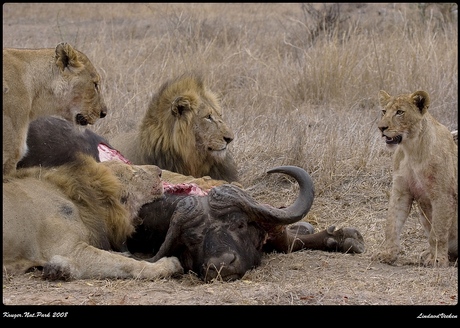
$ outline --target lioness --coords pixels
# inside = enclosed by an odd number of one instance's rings
[[[428,110],[430,103],[429,95],[424,91],[417,91],[411,94],[403,94],[396,96],[390,96],[386,91],[379,91],[379,99],[383,114],[378,126],[388,146],[394,149],[393,160],[393,175],[392,186],[385,232],[385,242],[381,251],[374,255],[374,259],[391,264],[396,260],[400,249],[400,234],[403,226],[410,212],[413,201],[417,202],[421,213],[420,218],[429,242],[429,250],[422,253],[421,258],[422,263],[427,266],[448,266],[449,258],[454,261],[458,256],[458,242],[457,238],[458,230],[457,216],[458,210],[457,162],[458,150],[450,131],[431,116]]]
[[[99,118],[106,117],[107,109],[100,92],[100,76],[86,55],[75,49],[67,43],[60,43],[53,49],[19,49],[7,48],[3,49],[3,176],[15,171],[17,163],[27,151],[26,139],[29,122],[38,117],[46,115],[57,115],[81,125],[92,124]]]

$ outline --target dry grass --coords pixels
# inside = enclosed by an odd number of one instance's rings
[[[362,232],[368,250],[363,254],[354,256],[311,251],[292,254],[267,254],[261,267],[248,273],[242,281],[204,285],[191,275],[172,280],[153,282],[125,281],[84,281],[61,284],[42,281],[33,277],[11,278],[4,275],[3,304],[309,304],[452,305],[458,302],[458,266],[441,269],[424,268],[417,265],[418,254],[428,245],[415,215],[411,215],[403,231],[403,253],[395,266],[372,263],[370,256],[383,240],[383,229],[390,185],[391,161],[377,131],[376,120],[379,116],[377,93],[381,88],[392,94],[426,90],[432,97],[431,114],[451,129],[458,129],[458,35],[456,6],[404,4],[342,4],[337,7],[316,5],[258,3],[254,4],[149,4],[3,4],[3,47],[53,47],[61,41],[69,42],[87,54],[103,75],[106,100],[111,113],[91,129],[107,137],[136,128],[152,95],[165,80],[189,69],[203,70],[214,90],[220,95],[226,119],[235,132],[236,138],[231,145],[245,187],[259,200],[277,206],[286,205],[296,197],[297,187],[283,177],[265,175],[265,171],[277,165],[298,165],[310,172],[315,182],[317,196],[307,219],[320,230],[330,225],[356,227]],[[457,308],[449,307],[438,312],[456,312]]]

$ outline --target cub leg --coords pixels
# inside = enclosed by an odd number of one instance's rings
[[[377,260],[386,263],[391,264],[395,262],[398,256],[400,249],[400,236],[402,228],[408,217],[412,206],[413,199],[408,190],[403,190],[393,187],[390,197],[388,213],[386,221],[385,234],[385,241],[382,247],[382,250],[373,255],[373,260]],[[392,186],[395,186],[394,181]]]
[[[455,212],[449,204],[438,200],[434,200],[431,208],[432,212],[430,214],[430,207],[421,205],[422,215],[426,219],[421,222],[429,222],[424,224],[423,224],[426,230],[431,220],[431,230],[428,231],[429,233],[428,239],[429,243],[429,249],[421,254],[422,263],[426,266],[432,266],[447,267],[449,264],[448,254],[449,240],[449,232],[452,228],[453,219]]]

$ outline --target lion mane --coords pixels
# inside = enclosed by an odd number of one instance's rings
[[[77,206],[81,220],[88,229],[90,244],[101,249],[120,249],[127,236],[131,235],[134,231],[134,226],[130,220],[132,216],[121,202],[123,189],[120,182],[107,165],[94,165],[95,161],[89,156],[79,156],[77,159],[52,169],[43,169],[39,167],[34,167],[18,170],[15,177],[19,179],[33,178],[48,182],[57,188]]]
[[[126,240],[134,231],[138,212],[142,206],[162,196],[161,169],[152,165],[131,165],[118,161],[110,161],[99,163],[89,155],[78,155],[76,160],[53,168],[32,167],[19,169],[13,174],[4,177],[3,188],[3,260],[4,272],[13,274],[25,272],[34,267],[43,267],[43,277],[51,280],[62,279],[109,278],[139,278],[154,279],[182,272],[182,268],[177,258],[171,257],[152,263],[129,258],[119,252],[126,251]]]
[[[137,131],[130,134],[121,134],[109,142],[135,164],[154,164],[163,169],[198,178],[209,176],[214,179],[234,182],[238,182],[238,174],[236,164],[228,148],[229,143],[234,139],[234,134],[222,118],[222,110],[216,95],[206,87],[203,77],[199,74],[195,72],[184,74],[163,84],[157,94],[153,96],[143,119]]]
[[[428,249],[421,254],[421,262],[427,266],[448,266],[450,260],[455,261],[458,257],[458,146],[454,140],[455,134],[450,131],[436,120],[429,112],[430,98],[426,91],[417,91],[411,94],[404,94],[393,96],[382,90],[379,94],[379,99],[382,110],[382,117],[378,126],[387,145],[394,150],[393,159],[393,177],[385,231],[385,241],[382,249],[372,257],[382,262],[391,264],[397,259],[400,249],[400,236],[402,228],[408,216],[414,201],[418,204],[420,215],[420,220],[427,236],[429,245]]]

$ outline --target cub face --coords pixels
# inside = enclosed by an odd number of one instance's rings
[[[378,123],[378,127],[382,133],[382,135],[385,139],[385,141],[389,148],[393,148],[411,138],[418,138],[417,133],[417,125],[422,119],[424,114],[427,112],[430,102],[428,94],[424,91],[417,91],[411,94],[404,94],[396,96],[391,96],[386,92],[382,90],[379,93],[379,101],[382,108],[382,118]]]

